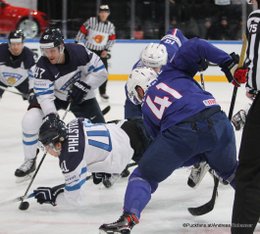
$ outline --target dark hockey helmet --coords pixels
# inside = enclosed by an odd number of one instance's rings
[[[11,31],[8,37],[8,42],[11,43],[22,43],[24,41],[25,37],[22,31],[20,30],[14,30],[16,31]]]
[[[39,42],[40,42],[40,47],[41,49],[57,47],[64,43],[64,38],[62,33],[60,29],[59,28],[55,28],[51,27],[47,29],[46,30],[42,35]]]
[[[39,141],[44,145],[54,144],[60,142],[64,142],[67,137],[67,129],[65,123],[56,116],[53,116],[56,114],[50,114],[45,118],[43,123],[40,128],[39,133]]]

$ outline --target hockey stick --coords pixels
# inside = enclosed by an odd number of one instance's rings
[[[101,111],[104,116],[106,114],[110,111],[111,107],[110,105],[109,105],[107,106]],[[96,118],[96,114],[94,117],[93,115],[90,119],[91,121]]]
[[[33,192],[29,194],[29,195],[16,197],[16,198],[1,202],[0,203],[1,207],[3,205],[7,205],[9,204],[23,201],[27,199],[33,198],[35,197],[35,193]],[[65,186],[65,184],[61,184],[54,187],[60,188],[64,188]],[[92,175],[90,175],[86,177],[86,181],[87,181],[92,178]]]
[[[200,73],[200,78],[202,89],[205,90],[205,85],[203,72],[201,70]]]
[[[40,168],[47,154],[47,153],[46,151],[43,155],[41,160],[37,168],[36,169],[35,173],[34,173],[28,186],[27,187],[27,188],[24,194],[21,199],[21,204],[20,202],[19,208],[20,210],[24,210],[28,208],[29,207],[29,203],[28,202],[24,202],[24,198],[26,197],[28,192],[31,187],[32,183],[33,183],[36,176],[37,175]],[[71,103],[72,102],[70,102],[62,118],[62,120],[64,120],[66,116],[70,109]]]
[[[208,213],[214,209],[215,203],[218,193],[217,191],[219,183],[219,179],[215,176],[213,176],[214,180],[214,186],[212,196],[209,202],[201,206],[192,208],[188,208],[188,210],[192,215],[196,216],[203,215],[207,213]],[[229,111],[228,117],[230,121],[231,120],[233,113],[234,108],[237,94],[237,91],[238,87],[234,86]],[[245,35],[243,35],[243,42],[240,54],[240,57],[238,67],[242,67],[244,61],[247,43],[247,40]]]
[[[22,93],[10,90],[6,87],[0,86],[0,90],[1,89],[10,93],[11,93],[22,96],[24,95]]]

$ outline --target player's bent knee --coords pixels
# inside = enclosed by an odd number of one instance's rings
[[[41,110],[37,108],[33,108],[29,110],[25,113],[25,114],[22,121],[22,125],[23,131],[29,133],[33,133],[38,132],[39,127],[40,127],[42,122],[43,114]]]

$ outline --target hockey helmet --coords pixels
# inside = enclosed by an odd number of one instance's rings
[[[139,95],[136,89],[137,87],[138,86],[142,88],[144,92],[145,93],[150,86],[157,80],[157,74],[153,69],[146,67],[140,67],[135,69],[134,69],[129,76],[126,87],[127,87],[127,94],[132,103],[136,105],[141,104],[142,100],[142,99]]]
[[[23,43],[23,42],[25,38],[25,37],[22,31],[20,30],[14,30],[16,31],[11,31],[8,37],[8,40],[9,44],[12,43]]]
[[[44,121],[40,128],[39,133],[39,141],[44,145],[54,144],[60,142],[64,142],[67,137],[67,130],[66,126],[64,122],[58,118],[53,118],[53,116],[47,116],[44,120]]]
[[[64,44],[64,38],[62,33],[60,29],[59,28],[55,28],[51,27],[47,29],[46,30],[42,35],[39,42],[40,42],[40,48],[42,49],[46,49],[61,46],[59,45]]]
[[[154,68],[163,66],[164,65],[167,63],[167,58],[168,56],[167,51],[165,46],[161,44],[151,43],[149,44],[148,44],[142,52],[141,55],[141,59],[143,63],[145,66]]]
[[[253,0],[247,0],[248,5],[249,4],[253,4]]]

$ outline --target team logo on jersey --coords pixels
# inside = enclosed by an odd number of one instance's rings
[[[6,81],[8,85],[12,86],[18,81],[22,78],[22,75],[16,73],[4,72],[2,73],[4,78]]]
[[[83,72],[80,71],[76,72],[61,88],[59,89],[63,91],[64,91],[70,86],[77,81],[80,80],[81,74]]]
[[[209,100],[204,100],[203,102],[205,106],[209,106],[216,105],[217,104],[215,99],[207,99]]]
[[[99,35],[95,35],[97,36],[93,37],[94,41],[99,44],[103,41],[104,37],[105,36]]]

